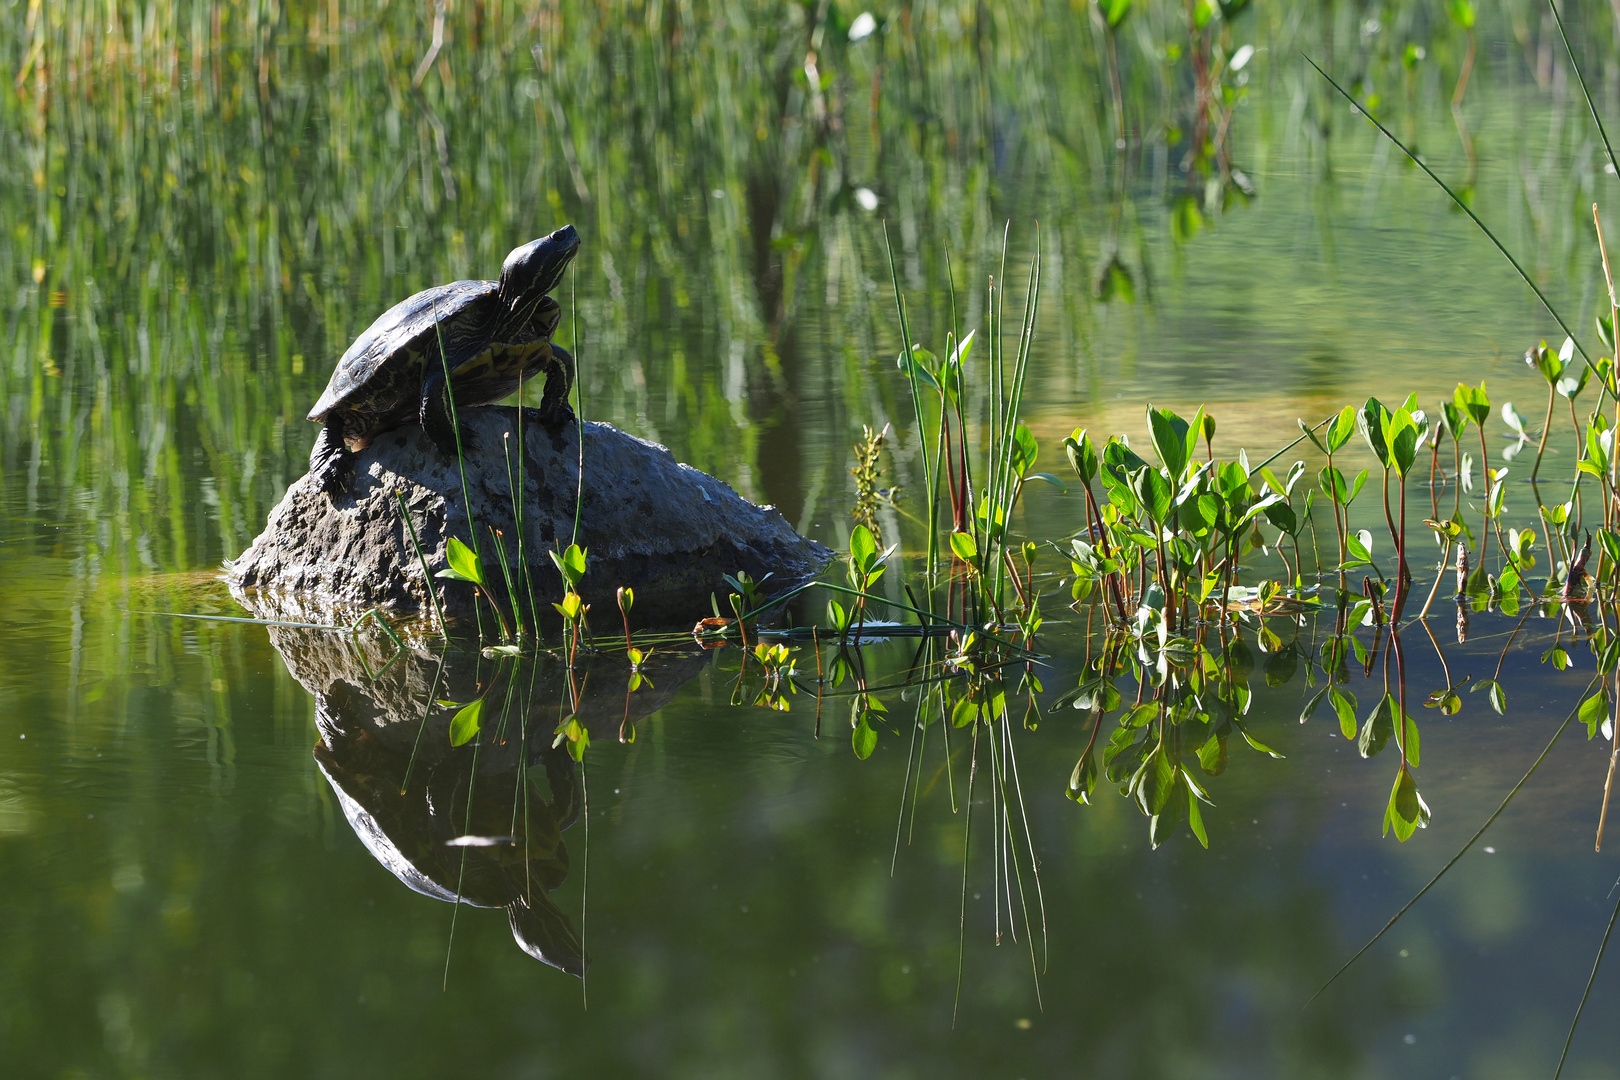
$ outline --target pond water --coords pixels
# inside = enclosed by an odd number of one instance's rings
[[[1303,51],[1338,75],[1460,188],[1596,355],[1592,318],[1607,304],[1589,207],[1620,221],[1620,202],[1555,27],[1536,6],[1481,9],[1476,25],[1387,5],[1229,7],[1196,30],[1178,5],[1140,6],[1113,32],[1085,5],[911,3],[863,24],[855,5],[639,4],[629,16],[588,5],[448,4],[441,36],[412,4],[97,5],[75,2],[0,10],[0,219],[0,849],[0,1061],[7,1076],[565,1075],[842,1076],[1519,1076],[1553,1071],[1612,913],[1616,855],[1592,850],[1610,755],[1575,724],[1499,819],[1437,886],[1316,1001],[1310,996],[1474,835],[1582,698],[1594,661],[1557,614],[1526,620],[1500,666],[1506,715],[1467,691],[1456,715],[1422,712],[1422,791],[1434,820],[1403,844],[1380,830],[1396,762],[1362,758],[1325,708],[1301,725],[1311,667],[1276,649],[1258,658],[1247,730],[1281,760],[1234,742],[1227,772],[1208,779],[1207,850],[1184,827],[1155,849],[1138,808],[1103,785],[1089,807],[1063,797],[1091,718],[1066,706],[1000,731],[1019,763],[1014,835],[1032,840],[1041,890],[1026,919],[992,839],[982,746],[934,724],[913,756],[918,690],[899,690],[916,644],[900,638],[862,649],[869,680],[895,686],[871,757],[852,754],[847,696],[818,701],[808,645],[788,712],[735,703],[739,649],[666,654],[632,704],[611,668],[587,697],[592,744],[581,769],[549,745],[564,680],[553,656],[501,662],[419,648],[372,681],[355,664],[388,660],[388,641],[154,613],[243,615],[218,577],[305,465],[316,427],[303,421],[345,345],[385,307],[431,283],[494,274],[511,246],[572,220],[584,239],[558,337],[580,356],[580,411],[658,441],[836,549],[848,547],[861,426],[893,425],[884,479],[908,490],[877,519],[916,579],[922,482],[884,244],[886,228],[917,339],[941,351],[951,320],[984,334],[985,286],[1006,241],[1011,313],[1038,242],[1043,278],[1023,416],[1055,473],[1071,428],[1147,437],[1146,404],[1217,416],[1216,452],[1265,458],[1314,422],[1370,395],[1438,402],[1465,380],[1538,420],[1547,390],[1522,351],[1564,334],[1487,240],[1306,66]],[[1448,587],[1428,625],[1404,631],[1412,695],[1490,677],[1520,619],[1480,611],[1459,643]],[[1077,685],[1088,643],[1057,559],[1044,560],[1043,707]],[[441,685],[500,685],[517,737],[451,749],[448,711],[420,720]],[[1619,1076],[1613,963],[1599,969],[1564,1075]],[[1600,112],[1620,125],[1613,13],[1590,2],[1569,19]],[[1059,542],[1085,525],[1080,496],[1032,487],[1012,529]],[[533,849],[442,847],[475,820],[516,833],[519,806]],[[1555,429],[1543,475],[1574,475],[1568,429]],[[1332,615],[1273,626],[1320,644]],[[1350,664],[1363,712],[1385,684]],[[1225,65],[1201,114],[1194,71]],[[1412,563],[1426,594],[1435,555],[1427,543]],[[1556,640],[1571,647],[1568,671],[1539,661]],[[1530,510],[1520,458],[1509,499]],[[1353,525],[1380,528],[1369,498]]]

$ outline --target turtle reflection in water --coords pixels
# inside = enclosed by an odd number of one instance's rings
[[[505,909],[517,944],[532,957],[577,976],[588,966],[573,922],[547,894],[564,885],[571,864],[563,834],[578,820],[583,800],[577,766],[564,747],[553,746],[570,684],[565,666],[543,654],[488,664],[474,652],[407,652],[398,656],[388,640],[271,625],[270,638],[294,678],[314,695],[320,740],[313,753],[357,836],[373,857],[412,890],[442,901]],[[661,649],[647,665],[652,684],[627,695],[628,663],[623,656],[594,656],[578,679],[577,716],[595,740],[610,740],[633,733],[635,723],[662,707],[707,661],[698,650]],[[482,728],[461,747],[450,745],[452,710],[433,703],[446,700],[468,702],[483,694]]]
[[[554,425],[574,418],[567,402],[574,375],[573,358],[550,340],[560,318],[560,305],[549,295],[578,251],[580,240],[572,226],[568,225],[513,250],[504,261],[499,280],[458,281],[419,292],[389,309],[358,337],[338,361],[327,388],[307,418],[323,425],[310,456],[310,472],[330,498],[350,488],[354,452],[365,448],[376,435],[409,422],[418,422],[447,459],[458,455],[451,405],[446,395],[446,372],[455,410],[493,404],[515,392],[523,380],[545,373],[546,383],[540,408],[542,422]]]
[[[587,964],[572,921],[548,898],[569,876],[569,854],[561,835],[579,817],[578,767],[563,749],[551,749],[549,728],[524,751],[513,737],[513,753],[499,754],[506,747],[465,745],[440,755],[420,754],[413,768],[409,754],[362,725],[349,725],[342,719],[364,695],[357,689],[340,683],[318,703],[317,723],[323,737],[313,752],[357,836],[375,858],[409,888],[435,899],[506,910],[515,941],[531,956],[572,975],[583,976]],[[550,791],[549,801],[538,794],[532,772],[543,772]]]

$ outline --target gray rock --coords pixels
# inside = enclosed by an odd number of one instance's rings
[[[687,624],[710,613],[710,595],[730,592],[721,575],[744,570],[757,579],[772,573],[765,592],[778,593],[813,578],[831,558],[830,550],[797,534],[774,508],[755,506],[715,478],[676,461],[667,449],[600,423],[584,424],[584,479],[578,541],[588,552],[588,569],[579,592],[594,607],[598,634],[618,624],[615,589],[633,587],[636,626]],[[457,462],[442,455],[415,424],[382,434],[356,457],[353,491],[333,502],[306,476],[297,480],[270,514],[266,529],[240,557],[227,563],[228,579],[238,597],[262,616],[345,623],[374,606],[400,616],[432,616],[426,577],[394,493],[402,493],[428,566],[434,573],[445,566],[448,537],[473,541]],[[576,425],[549,429],[524,409],[524,555],[545,627],[557,621],[549,605],[562,597],[561,580],[547,552],[565,547],[573,536],[580,447]],[[473,515],[490,589],[504,605],[507,591],[489,528],[497,529],[520,595],[524,590],[512,491],[517,472],[517,408],[491,407],[463,411],[460,418]],[[434,582],[450,622],[472,618],[473,586],[441,579]]]

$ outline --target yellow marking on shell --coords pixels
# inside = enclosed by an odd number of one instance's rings
[[[527,364],[546,342],[534,342],[521,345],[496,344],[473,360],[455,369],[452,374],[457,383],[472,382],[493,374],[512,376]]]

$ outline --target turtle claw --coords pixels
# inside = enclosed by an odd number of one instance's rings
[[[310,465],[311,476],[329,500],[335,503],[338,497],[350,493],[354,468],[354,455],[343,442],[341,422],[332,418],[323,427],[311,454]]]
[[[335,503],[340,497],[351,493],[353,477],[353,456],[346,452],[341,452],[326,459],[315,473],[315,480],[329,501]]]
[[[572,425],[576,422],[576,414],[566,402],[554,408],[541,408],[539,418],[542,425],[551,430],[555,430]]]

